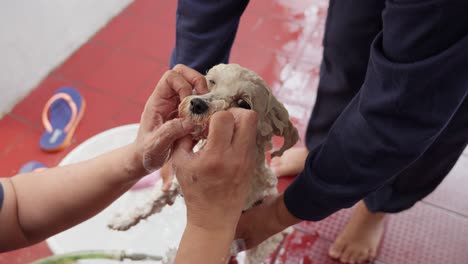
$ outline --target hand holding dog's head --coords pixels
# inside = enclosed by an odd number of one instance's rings
[[[232,228],[237,222],[245,202],[249,188],[250,179],[254,171],[257,152],[256,147],[256,132],[257,114],[252,111],[244,111],[238,109],[227,111],[219,111],[211,117],[206,145],[197,153],[192,152],[193,144],[191,137],[186,137],[178,141],[174,148],[172,160],[176,175],[186,202],[189,219],[192,223],[209,229],[216,228]]]
[[[159,81],[147,102],[141,117],[140,125],[137,137],[135,141],[136,151],[135,165],[142,167],[147,171],[152,171],[158,169],[162,166],[169,156],[172,143],[177,139],[184,136],[189,133],[192,127],[189,120],[173,119],[176,115],[178,106],[181,100],[192,94],[193,88],[200,93],[208,92],[204,76],[189,67],[181,65],[177,65],[173,70],[167,71]]]

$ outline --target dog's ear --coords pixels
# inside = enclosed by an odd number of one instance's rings
[[[282,147],[278,150],[271,153],[272,157],[281,156],[283,152],[295,145],[299,138],[297,129],[294,126],[290,121],[288,112],[284,106],[273,96],[271,96],[270,104],[269,109],[264,117],[260,122],[260,132],[262,137],[265,137],[271,140],[272,135],[280,136],[284,138],[284,142]]]

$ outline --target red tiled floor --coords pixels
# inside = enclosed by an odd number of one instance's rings
[[[8,152],[16,144],[26,136],[27,132],[27,125],[13,118],[9,114],[0,120],[0,130],[2,133],[0,139],[0,157],[6,152]]]
[[[143,0],[139,0],[134,2],[124,11],[128,11],[129,14],[141,17],[148,19],[159,21],[165,24],[175,24],[175,17],[176,11],[177,1],[165,1]]]
[[[115,17],[101,30],[95,34],[91,40],[91,42],[95,42],[103,44],[112,47],[120,47],[123,41],[125,41],[132,32],[138,27],[140,22],[138,17],[134,15],[128,14],[128,12],[123,12],[122,14]]]
[[[26,120],[37,128],[42,128],[41,117],[44,105],[55,91],[62,86],[69,85],[70,83],[56,78],[51,76],[48,76],[24,99],[15,106],[11,113],[15,116]]]
[[[112,126],[118,126],[130,124],[139,123],[140,121],[142,111],[143,113],[144,106],[138,104],[128,103],[124,105],[123,104],[122,110],[121,112],[117,114],[113,120],[113,122]]]
[[[137,90],[141,88],[146,81],[152,77],[155,70],[159,67],[158,63],[143,57],[137,57],[125,51],[114,51],[109,58],[104,61],[101,66],[88,76],[90,77],[84,79],[84,84],[105,92],[111,96],[118,96],[122,98],[130,98],[134,96]]]
[[[308,61],[318,65],[321,63],[322,53],[323,52],[322,41],[324,33],[326,18],[327,11],[327,7],[323,5],[316,5],[311,7],[306,11],[307,15],[305,18],[305,25],[306,29],[303,31],[307,32],[301,53],[300,58],[304,61]]]
[[[237,63],[258,73],[267,83],[273,91],[278,90],[281,86],[284,80],[282,80],[284,68],[288,65],[290,59],[282,55],[257,47],[253,47],[239,42],[232,50],[230,61],[232,63]]]
[[[280,18],[284,19],[299,20],[303,19],[305,11],[308,7],[318,5],[327,7],[329,1],[317,0],[289,1],[285,0],[278,0],[274,1],[266,0],[257,0],[251,2],[247,10],[248,11],[261,16],[266,16]]]
[[[296,176],[295,174],[294,176],[290,176],[282,177],[278,179],[278,183],[277,187],[279,192],[281,193],[285,191],[287,187],[288,186],[289,186]]]
[[[253,14],[247,9],[241,18],[240,21],[237,33],[236,34],[235,43],[232,48],[236,49],[237,43],[247,43],[251,42],[252,39],[255,39],[255,35],[254,37],[253,32],[262,22],[264,18],[257,16],[259,15]]]
[[[132,99],[134,101],[139,104],[143,106],[145,105],[147,100],[154,90],[160,78],[169,68],[170,67],[159,65],[151,74],[150,78],[148,79],[136,93]]]
[[[286,239],[278,255],[275,263],[293,264],[300,263],[307,264],[311,264],[315,263],[319,264],[338,263],[327,256],[327,252],[330,244],[331,243],[327,241],[322,239],[318,236],[305,233],[298,230],[294,230]]]
[[[272,18],[265,18],[253,29],[252,34],[253,38],[248,38],[248,44],[257,46],[286,55],[296,55],[300,51],[302,38],[304,37],[303,26],[300,24],[294,21]]]
[[[300,61],[291,65],[287,75],[282,86],[276,95],[282,99],[282,102],[296,105],[303,106],[306,108],[310,108],[314,105],[315,101],[316,94],[319,76],[319,66],[312,63]],[[301,120],[305,119],[306,122],[308,118],[303,118],[300,115]]]
[[[338,212],[321,221],[317,222],[303,222],[299,224],[296,228],[301,231],[310,234],[314,234],[318,233],[320,237],[329,241],[333,241],[337,236],[340,231],[344,228],[347,221],[351,215],[352,209],[346,209]]]
[[[97,42],[92,41],[88,42],[81,47],[69,58],[59,67],[55,70],[54,74],[71,81],[82,81],[88,78],[99,69],[102,64],[108,59],[112,52],[110,49]]]
[[[377,259],[385,263],[456,263],[461,263],[468,258],[468,252],[462,249],[468,247],[468,241],[465,239],[468,233],[468,220],[458,215],[448,213],[423,203],[419,203],[413,209],[389,217],[381,247]],[[346,209],[338,212],[324,220],[315,223],[309,222],[305,222],[298,225],[297,229],[309,234],[314,234],[318,233],[320,237],[332,242],[344,227],[351,214],[351,209]]]
[[[449,210],[451,210],[467,217],[468,217],[468,194],[467,190],[468,182],[468,156],[463,155],[449,174],[440,185],[434,192],[424,199],[427,202]]]
[[[298,105],[294,103],[283,102],[284,105],[289,112],[289,115],[291,120],[295,125],[298,130],[300,135],[303,135],[306,129],[307,124],[310,114],[312,108],[310,106]]]
[[[58,164],[65,154],[64,152],[56,153],[46,153],[41,151],[39,147],[39,140],[42,133],[36,129],[30,129],[26,128],[27,132],[25,136],[8,151],[1,156],[0,171],[0,175],[7,176],[11,176],[17,173],[20,167],[29,161],[34,160],[40,161],[49,166],[54,166]]]
[[[93,90],[95,89],[89,89],[77,87],[86,101],[86,112],[77,129],[75,135],[75,139],[70,147],[73,147],[92,136],[98,133],[113,127],[113,119],[117,117],[125,105],[125,100],[110,95],[104,92]]]
[[[45,242],[40,243],[33,246],[13,251],[6,253],[0,253],[0,264],[24,264],[29,263],[38,259],[50,256],[52,253]]]
[[[387,228],[378,258],[380,260],[385,263],[411,264],[442,263],[465,263],[468,259],[468,239],[468,220],[457,215],[451,214],[433,207],[420,203],[410,210],[391,217],[388,223]]]
[[[173,24],[164,24],[154,21],[141,20],[138,27],[134,30],[122,44],[122,48],[130,51],[135,54],[143,57],[157,60],[165,65],[169,65],[170,56],[175,43],[175,19]]]

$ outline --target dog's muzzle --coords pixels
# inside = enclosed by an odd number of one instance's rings
[[[205,113],[208,109],[209,107],[207,103],[202,99],[198,98],[192,98],[190,102],[190,111],[194,114],[201,114]]]

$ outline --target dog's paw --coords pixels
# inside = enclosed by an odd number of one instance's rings
[[[169,248],[164,259],[162,260],[162,264],[173,264],[175,261],[176,256],[177,252],[177,249],[175,248]]]
[[[108,224],[108,228],[118,231],[125,231],[129,229],[137,223],[135,218],[130,217],[129,215],[123,214],[118,214],[113,217],[113,218]]]

